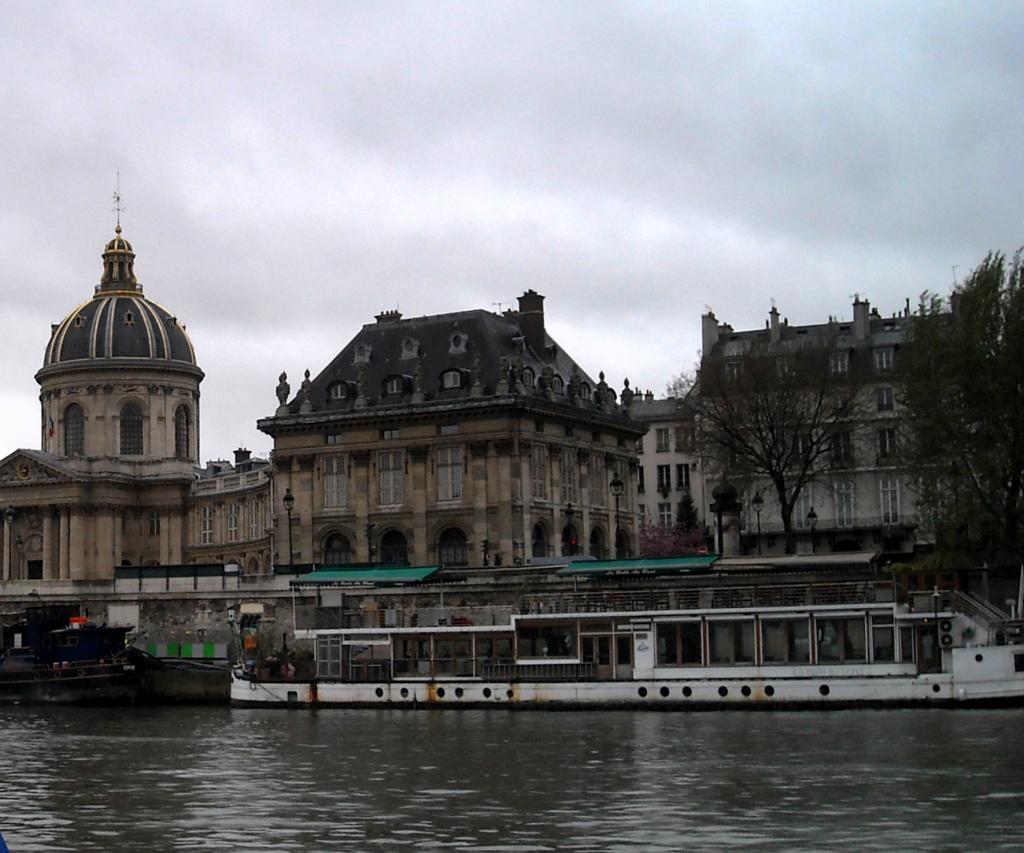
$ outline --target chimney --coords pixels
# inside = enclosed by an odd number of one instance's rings
[[[870,306],[868,300],[863,300],[857,295],[854,300],[853,306],[854,314],[854,339],[860,341],[868,338],[870,330],[869,318],[870,310]]]
[[[776,306],[773,305],[770,312],[770,340],[773,344],[779,342],[781,336],[780,332],[779,313]]]
[[[709,355],[719,339],[719,324],[713,312],[709,310],[706,314],[702,315],[702,351],[704,355]]]
[[[390,310],[386,310],[375,316],[376,322],[379,324],[383,324],[391,322],[396,322],[401,320],[402,316],[401,312],[395,309]]]
[[[234,451],[234,464],[236,466],[249,460],[251,455],[251,451],[244,448],[239,448]]]
[[[528,346],[539,356],[543,359],[546,353],[546,340],[543,303],[545,298],[530,288],[519,299],[519,326]]]

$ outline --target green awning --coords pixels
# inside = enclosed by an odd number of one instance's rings
[[[555,573],[560,576],[577,576],[586,575],[596,577],[602,577],[623,575],[681,574],[707,572],[719,557],[715,554],[663,558],[647,558],[620,560],[592,561],[582,561],[571,563]]]
[[[441,566],[397,567],[376,567],[364,566],[349,568],[322,568],[295,578],[291,583],[298,584],[327,584],[331,585],[348,584],[373,585],[408,584],[422,582],[438,571]]]

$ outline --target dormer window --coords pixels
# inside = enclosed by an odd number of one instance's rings
[[[347,387],[344,382],[337,382],[329,385],[329,399],[334,400],[343,400],[347,398]]]
[[[85,325],[85,317],[82,315],[76,315],[74,322],[74,326],[76,329],[81,328]]]
[[[467,349],[468,339],[467,335],[461,332],[455,332],[450,335],[449,344],[449,354],[460,354],[465,353]]]
[[[462,383],[461,373],[457,370],[446,370],[442,375],[442,387],[445,389],[457,389],[461,387]]]
[[[131,311],[125,312],[123,322],[125,326],[134,326],[134,317]]]
[[[391,376],[386,379],[384,385],[384,393],[387,395],[398,395],[403,393],[404,387],[402,376]]]
[[[588,383],[583,382],[580,387],[580,397],[585,401],[590,401],[592,396],[592,390]]]
[[[370,362],[372,351],[372,346],[365,344],[360,344],[355,348],[354,359],[354,364],[365,364]]]
[[[564,391],[564,382],[560,376],[555,375],[552,380],[552,386],[554,393],[558,394],[562,394]]]
[[[419,356],[420,351],[419,342],[412,338],[404,338],[401,345],[402,349],[401,354],[401,358],[415,358]]]
[[[523,370],[522,377],[522,381],[525,386],[531,388],[535,386],[535,374],[532,368],[527,367]]]

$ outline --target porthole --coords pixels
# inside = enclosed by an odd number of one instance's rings
[[[775,690],[772,685],[768,685],[764,687],[764,693],[767,697],[771,697],[775,695]]]
[[[669,688],[665,686],[662,686],[659,692],[662,697],[668,697],[670,693]]]
[[[490,688],[484,688],[483,691],[483,696],[486,698],[491,698],[492,694],[492,692]]]
[[[446,694],[445,688],[441,687],[439,687],[438,689],[437,687],[436,695],[440,698],[444,698]]]
[[[638,690],[638,695],[642,698],[646,698],[648,692],[646,687],[640,687]]]
[[[682,695],[686,698],[690,698],[692,695],[692,688],[688,686],[684,686],[682,689]]]
[[[933,684],[932,687],[932,691],[935,693],[939,693],[941,689],[939,684]]]
[[[821,696],[825,697],[830,694],[830,687],[826,684],[822,684],[819,688],[819,692]]]
[[[403,687],[400,692],[401,697],[404,698],[408,698],[409,694],[409,692],[408,688]]]
[[[749,697],[751,694],[751,688],[747,685],[745,685],[741,688],[741,692],[744,697]]]
[[[458,686],[455,690],[455,694],[457,698],[462,698],[464,694],[464,692],[463,688],[459,687]]]
[[[506,695],[508,699],[512,699],[514,696],[513,690],[509,689],[506,691]]]
[[[384,692],[382,688],[379,687],[375,689],[375,694],[377,698],[381,698],[384,696]]]
[[[979,653],[975,655],[975,661],[979,663],[983,661],[983,654]]]
[[[723,698],[727,696],[729,691],[727,687],[723,685],[718,688],[718,695]]]

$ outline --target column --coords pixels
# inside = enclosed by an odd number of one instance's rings
[[[11,580],[11,562],[12,540],[12,525],[4,515],[3,540],[3,580]]]
[[[42,508],[43,518],[42,571],[42,579],[51,580],[57,577],[54,562],[55,547],[54,534],[54,508],[50,505]]]
[[[113,551],[113,516],[111,507],[104,506],[97,508],[95,518],[95,548],[92,555],[91,564],[87,573],[87,577],[108,579],[113,577],[113,571],[111,563]]]
[[[373,520],[370,516],[369,470],[370,456],[369,451],[356,451],[351,454],[354,486],[351,496],[354,500],[354,506],[356,518],[355,527],[355,553],[357,561],[368,562],[370,558],[367,537],[366,524]],[[278,555],[288,548],[286,542],[278,541]],[[278,537],[280,541],[286,522],[279,525]],[[275,513],[280,512],[276,506]]]
[[[429,532],[426,521],[427,491],[427,478],[426,474],[429,450],[428,446],[412,446],[407,449],[411,463],[411,503],[413,515],[412,531],[415,539],[412,544],[410,559],[411,565],[425,565],[432,562],[428,554],[433,544],[428,541]]]
[[[112,564],[115,569],[122,564],[123,557],[124,533],[124,511],[118,507],[112,510],[113,532],[112,555]]]
[[[81,511],[72,509],[70,513],[68,558],[69,578],[73,580],[80,580],[86,578],[85,549],[85,533],[86,521]]]
[[[70,577],[69,564],[70,529],[70,510],[66,507],[59,507],[59,531],[58,554],[58,577],[65,580]]]
[[[468,556],[470,565],[474,565],[478,560],[482,563],[483,557],[482,544],[489,539],[487,512],[487,480],[486,469],[488,446],[487,442],[473,442],[469,445],[472,497],[472,517],[474,542],[470,543],[470,548],[476,547],[475,557],[471,550]],[[488,542],[489,552],[495,549],[496,545]]]
[[[513,442],[507,440],[494,443],[497,456],[497,483],[496,487],[498,512],[497,523],[498,544],[494,550],[501,555],[504,565],[513,565],[513,538],[512,500],[513,496],[511,459],[514,447]]]

